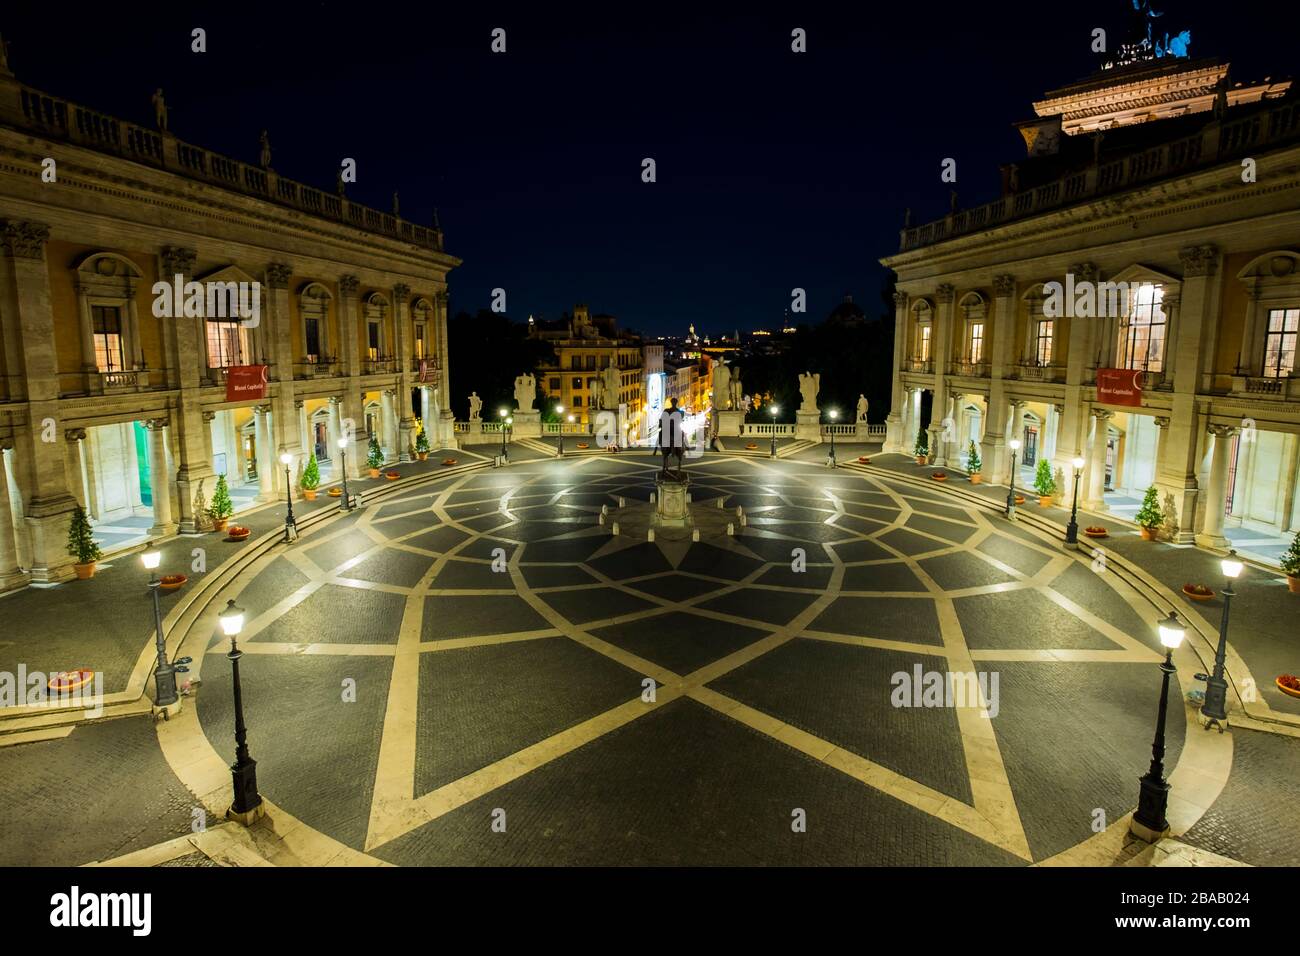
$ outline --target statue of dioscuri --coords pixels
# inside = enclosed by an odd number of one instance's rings
[[[481,420],[481,411],[483,403],[475,391],[469,397],[469,420],[474,421]]]
[[[806,371],[799,376],[799,385],[801,396],[801,405],[799,411],[804,412],[818,412],[817,400],[820,384],[820,374]]]
[[[857,421],[863,423],[867,422],[869,403],[864,394],[860,394],[857,404]]]
[[[526,373],[517,377],[514,382],[514,391],[516,403],[520,412],[530,412],[535,411],[536,393],[536,383],[533,374]]]
[[[726,409],[730,400],[730,387],[731,373],[729,368],[724,363],[720,363],[713,369],[712,378],[713,404],[716,410]]]

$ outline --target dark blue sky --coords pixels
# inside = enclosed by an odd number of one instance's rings
[[[357,158],[359,179],[348,195],[386,210],[398,188],[404,218],[426,223],[437,205],[450,252],[466,261],[451,277],[452,308],[486,308],[492,287],[506,289],[511,316],[556,315],[580,301],[651,334],[696,328],[712,333],[778,324],[795,285],[808,289],[810,319],[819,319],[848,291],[874,315],[884,274],[877,257],[894,252],[905,206],[919,223],[946,212],[950,185],[940,182],[940,160],[955,157],[963,207],[995,197],[999,165],[1024,155],[1012,122],[1031,116],[1031,99],[1092,72],[1091,29],[1101,25],[1117,39],[1128,0],[1071,4],[1005,0],[996,4],[911,2],[893,7],[791,4],[774,13],[710,5],[481,5],[448,14],[446,4],[337,3],[237,5],[97,5],[83,16],[44,4],[6,5],[0,19],[14,71],[26,82],[134,121],[151,122],[150,94],[162,85],[178,137],[255,162],[258,131],[268,127],[278,173],[330,189],[341,157]],[[1192,55],[1229,58],[1236,80],[1291,74],[1295,60],[1289,3],[1154,1],[1170,31],[1192,29]],[[491,55],[489,33],[496,25],[507,29],[507,54]],[[790,30],[807,29],[809,53],[790,53]],[[208,53],[190,53],[190,29],[208,30]],[[641,183],[641,159],[657,161],[658,183]]]

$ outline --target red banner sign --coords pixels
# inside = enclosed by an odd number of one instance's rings
[[[234,366],[226,368],[226,402],[232,402],[263,399],[266,397],[268,378],[267,379],[268,365],[253,365],[251,366]]]
[[[1097,372],[1097,400],[1102,403],[1129,406],[1140,406],[1142,402],[1142,370],[1101,368]]]

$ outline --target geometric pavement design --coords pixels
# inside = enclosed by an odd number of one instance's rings
[[[925,491],[884,479],[794,463],[708,456],[689,465],[693,507],[745,508],[735,534],[693,544],[615,536],[597,519],[604,504],[616,521],[619,500],[648,502],[658,464],[654,459],[585,457],[530,462],[448,478],[347,517],[302,540],[244,583],[236,597],[250,614],[243,636],[245,683],[261,656],[299,658],[302,681],[287,680],[279,692],[291,708],[314,681],[339,678],[326,659],[354,663],[369,687],[383,683],[376,727],[358,733],[357,758],[338,774],[363,774],[368,796],[346,841],[370,853],[597,743],[628,739],[622,731],[682,701],[741,725],[768,742],[917,811],[932,839],[952,827],[1019,862],[1039,861],[1087,837],[1093,805],[1117,816],[1129,809],[1147,758],[1157,663],[1152,612],[1125,584],[1032,535]],[[1002,671],[1002,712],[989,718],[985,700],[926,710],[890,706],[890,674],[916,667],[943,672]],[[272,791],[267,796],[313,824],[313,794]],[[228,746],[227,712],[211,718],[199,707],[204,730],[220,751]],[[1170,768],[1182,736],[1171,713]],[[263,715],[249,723],[255,733],[274,734]],[[794,549],[802,549],[805,568],[793,570]],[[208,653],[225,653],[215,638]]]

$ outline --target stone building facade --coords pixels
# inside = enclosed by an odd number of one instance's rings
[[[1115,117],[1094,106],[1086,121],[1062,128],[1061,108],[1021,125],[1029,156],[1003,169],[1004,195],[994,202],[902,231],[899,252],[881,261],[897,273],[893,394],[885,451],[910,454],[922,429],[934,463],[962,469],[970,442],[982,453],[984,477],[1003,483],[1010,468],[1009,440],[1019,438],[1024,465],[1046,456],[1064,480],[1063,500],[1073,494],[1073,459],[1085,459],[1079,498],[1088,509],[1103,510],[1119,496],[1138,497],[1153,484],[1174,513],[1169,526],[1175,540],[1223,548],[1234,525],[1280,534],[1300,528],[1300,388],[1296,348],[1300,303],[1300,103],[1288,83],[1230,85],[1225,64],[1165,60],[1101,72],[1070,90],[1094,104],[1109,103]],[[1186,97],[1179,69],[1200,84],[1206,75],[1220,78],[1215,96]],[[1144,122],[1133,123],[1134,103],[1155,104]],[[1188,98],[1176,111],[1163,101],[1176,94]]]
[[[130,523],[152,536],[201,531],[206,519],[195,503],[211,496],[217,473],[223,473],[242,503],[284,497],[286,478],[278,456],[289,453],[294,483],[312,453],[337,477],[337,439],[349,436],[348,472],[357,475],[368,432],[377,435],[389,460],[404,457],[422,427],[435,445],[454,445],[447,387],[447,275],[460,261],[444,252],[440,228],[424,227],[282,177],[269,164],[247,165],[179,140],[167,130],[140,127],[26,87],[0,67],[0,542],[0,589],[70,577],[66,538],[71,511],[83,504],[100,530]],[[257,290],[257,312],[233,319],[208,296],[197,313],[167,315],[154,284],[179,278],[205,288]],[[257,365],[267,372],[263,396],[229,401],[227,379]]]
[[[579,422],[591,424],[599,391],[595,380],[607,369],[614,368],[618,387],[618,395],[604,397],[605,407],[622,411],[621,419],[634,435],[642,424],[646,369],[640,337],[624,330],[619,330],[611,316],[592,316],[587,305],[581,303],[575,307],[571,321],[545,326],[534,324],[530,334],[551,344],[557,357],[554,365],[543,365],[538,368],[539,383],[548,396],[559,401]]]

